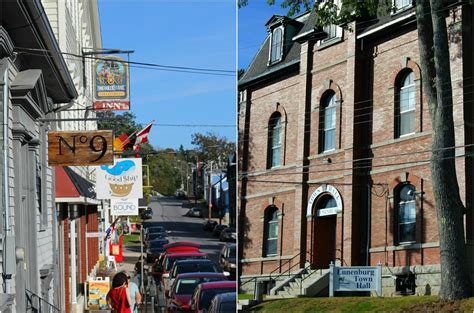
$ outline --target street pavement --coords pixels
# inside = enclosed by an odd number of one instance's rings
[[[185,213],[192,207],[197,205],[186,200],[178,200],[173,197],[160,197],[150,203],[153,213],[153,218],[147,221],[156,222],[158,226],[164,226],[167,231],[169,231],[168,238],[170,243],[180,241],[191,241],[201,244],[201,250],[209,255],[209,258],[217,262],[219,253],[224,244],[217,238],[212,236],[212,232],[207,232],[202,229],[204,219],[195,217],[185,217]],[[124,259],[122,264],[118,266],[118,270],[125,270],[133,275],[134,266],[140,255],[140,245],[125,246],[123,250]],[[155,303],[158,299],[159,309],[154,312],[164,312],[164,294],[152,285],[149,291],[149,295],[154,297]],[[143,312],[153,312],[149,304],[147,307],[143,307]],[[131,280],[138,284],[138,280],[135,278]],[[151,263],[147,265],[151,268]]]

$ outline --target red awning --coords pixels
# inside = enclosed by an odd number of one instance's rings
[[[89,181],[75,172],[69,167],[55,167],[56,180],[55,189],[56,198],[56,202],[76,203],[91,204],[95,204],[99,203],[96,199],[96,195],[95,191],[94,184]]]
[[[69,176],[66,172],[63,167],[55,167],[56,180],[55,187],[55,191],[56,197],[80,197],[81,195]]]

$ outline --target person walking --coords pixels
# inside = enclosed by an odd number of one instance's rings
[[[128,277],[128,290],[130,294],[131,300],[131,305],[132,313],[138,313],[138,308],[141,303],[142,299],[142,297],[139,291],[137,284],[136,284],[130,280],[131,278],[128,274],[127,279]]]
[[[126,274],[122,272],[116,274],[113,278],[112,283],[112,289],[108,292],[107,297],[107,302],[109,306],[113,313],[131,313],[131,299],[130,294],[128,288],[128,278]]]

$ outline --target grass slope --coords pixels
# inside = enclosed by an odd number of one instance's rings
[[[473,312],[474,306],[474,298],[465,299],[461,301],[449,302],[441,302],[437,296],[409,296],[405,297],[375,298],[376,297],[347,297],[325,298],[301,298],[278,300],[266,301],[250,309],[250,312],[333,312]]]

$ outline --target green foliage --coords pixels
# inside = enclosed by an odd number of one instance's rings
[[[97,117],[100,118],[97,122],[99,130],[113,130],[115,136],[118,136],[124,133],[131,134],[136,131],[142,129],[142,125],[135,121],[136,116],[130,112],[126,112],[120,115],[117,114],[112,111],[101,111],[96,113]]]
[[[219,161],[223,162],[227,159],[228,155],[232,154],[235,150],[235,143],[227,141],[227,138],[218,135],[212,132],[207,132],[206,134],[196,133],[192,134],[192,144],[197,146],[195,152],[200,161]]]
[[[179,187],[181,183],[180,172],[176,167],[177,159],[174,149],[164,149],[166,150],[161,150],[156,154],[151,157],[148,157],[146,162],[150,167],[150,183],[153,187],[153,189],[164,195],[173,195]]]
[[[238,80],[240,80],[243,76],[245,73],[245,69],[239,69],[238,72]]]

